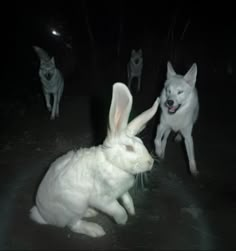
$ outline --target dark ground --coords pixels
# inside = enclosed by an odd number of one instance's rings
[[[164,40],[160,40],[148,32],[130,41],[120,57],[115,56],[114,47],[98,46],[93,53],[83,50],[74,56],[73,52],[65,57],[60,69],[66,74],[65,90],[61,105],[60,118],[50,122],[50,116],[46,110],[37,75],[37,61],[31,48],[21,38],[17,47],[16,62],[19,67],[11,78],[0,102],[1,121],[0,148],[0,164],[1,168],[0,197],[1,212],[0,217],[0,249],[18,249],[23,250],[38,249],[116,250],[157,250],[164,249],[183,250],[217,249],[224,250],[236,247],[235,241],[236,225],[236,179],[235,110],[235,48],[231,47],[233,37],[217,42],[213,39],[196,41],[191,39],[175,45],[175,55],[171,54]],[[149,107],[159,93],[165,77],[167,58],[171,60],[177,72],[184,73],[195,60],[198,65],[198,76],[197,85],[200,101],[200,115],[193,132],[197,164],[201,175],[194,180],[188,172],[187,163],[182,145],[173,142],[170,137],[167,147],[165,159],[155,165],[149,176],[148,190],[142,191],[131,190],[136,208],[136,216],[130,216],[127,225],[120,227],[105,215],[99,215],[93,219],[102,225],[107,233],[103,238],[95,239],[74,233],[67,229],[39,225],[29,220],[29,211],[34,202],[34,194],[43,175],[52,161],[66,151],[99,143],[103,139],[111,96],[111,85],[117,81],[126,81],[125,67],[132,43],[144,50],[144,72],[142,80],[142,92],[134,94],[133,116]],[[141,135],[148,148],[153,152],[153,140],[158,119],[158,113]],[[98,60],[94,63],[94,54]],[[5,74],[4,81],[8,79]],[[75,66],[73,60],[77,60]]]

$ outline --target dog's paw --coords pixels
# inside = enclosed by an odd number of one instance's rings
[[[156,154],[159,159],[162,160],[164,159],[164,154],[165,156],[164,152],[160,151],[155,151]]]
[[[162,150],[162,146],[160,142],[159,141],[155,141],[155,152],[159,159],[164,159],[164,152]]]
[[[190,163],[190,170],[191,174],[195,177],[199,175],[199,172],[197,168],[195,163]]]
[[[164,152],[162,152],[161,154],[160,152],[160,155],[157,156],[162,160],[163,160],[165,156]]]
[[[51,115],[50,120],[55,120],[55,115]]]
[[[196,168],[196,170],[190,170],[192,175],[195,177],[199,176],[199,172]]]
[[[51,112],[52,111],[52,107],[51,106],[47,106],[48,111]]]

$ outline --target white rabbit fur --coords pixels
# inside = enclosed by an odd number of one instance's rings
[[[105,232],[102,227],[95,223],[85,221],[84,218],[95,216],[97,212],[96,210],[101,211],[113,217],[118,224],[125,224],[128,217],[126,211],[133,216],[135,211],[132,199],[128,191],[134,185],[134,174],[140,173],[151,169],[153,164],[153,160],[141,140],[135,135],[144,129],[145,125],[156,113],[159,103],[159,97],[154,103],[152,107],[144,112],[134,119],[128,124],[128,120],[132,105],[132,97],[129,90],[125,84],[116,82],[113,86],[112,100],[109,115],[109,125],[108,134],[102,145],[94,147],[70,151],[53,162],[39,186],[36,196],[36,205],[31,209],[30,214],[31,219],[41,224],[48,224],[55,225],[59,227],[68,227],[73,231],[95,237],[103,236]],[[123,206],[119,203],[117,199],[121,199]]]

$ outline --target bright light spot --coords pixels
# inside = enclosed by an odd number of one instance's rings
[[[61,34],[60,33],[53,29],[52,32],[52,34],[56,36],[60,36]]]

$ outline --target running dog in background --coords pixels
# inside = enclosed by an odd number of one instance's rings
[[[137,51],[136,51],[133,49],[131,53],[131,57],[129,62],[128,63],[127,67],[128,79],[128,86],[131,91],[131,86],[133,78],[135,78],[136,77],[138,81],[138,86],[137,90],[140,91],[141,87],[141,79],[143,66],[143,62],[142,49],[140,49]]]
[[[40,60],[40,64],[39,75],[41,81],[44,94],[48,111],[51,112],[51,120],[54,120],[56,116],[59,117],[59,106],[64,87],[64,81],[63,77],[61,73],[56,67],[54,57],[50,58],[48,54],[41,48],[36,46],[33,46],[33,47],[37,54]],[[53,97],[53,106],[51,106],[51,94]]]
[[[196,165],[194,153],[194,145],[192,135],[192,130],[193,126],[197,119],[199,110],[199,104],[197,91],[195,87],[197,72],[197,66],[195,62],[187,73],[183,76],[176,73],[173,68],[170,62],[168,62],[167,67],[167,78],[165,82],[164,87],[161,94],[160,99],[161,112],[160,123],[157,128],[157,131],[155,139],[155,147],[156,153],[159,157],[164,158],[165,149],[167,141],[169,135],[172,130],[178,133],[175,140],[180,140],[182,135],[183,136],[188,157],[189,163],[190,171],[193,175],[197,175],[198,171]]]

